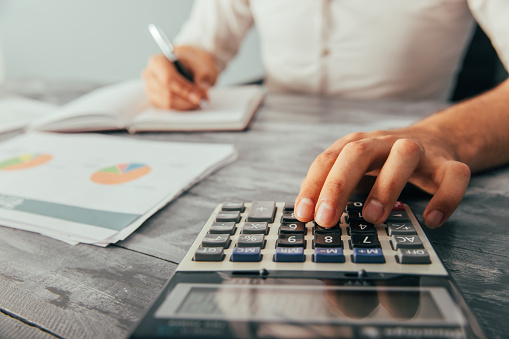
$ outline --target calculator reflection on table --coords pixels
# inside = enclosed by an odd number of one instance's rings
[[[322,227],[314,222],[302,223],[293,215],[293,204],[269,201],[226,202],[216,208],[166,286],[164,291],[133,331],[130,337],[212,338],[484,338],[483,334],[410,208],[401,202],[397,202],[385,223],[376,225],[366,222],[362,217],[363,202],[349,202],[338,224],[331,228]]]

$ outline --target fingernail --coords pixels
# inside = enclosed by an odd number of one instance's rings
[[[190,100],[194,103],[198,104],[200,101],[200,100],[197,94],[193,92],[190,92],[188,96]]]
[[[314,209],[314,205],[312,201],[308,198],[302,197],[304,198],[301,198],[297,205],[295,212],[296,217],[299,219],[303,219],[305,220],[314,218],[313,217]]]
[[[426,226],[430,228],[436,228],[441,225],[444,215],[443,213],[437,210],[434,210],[430,212],[426,218],[425,221]]]
[[[207,90],[211,87],[210,83],[206,81],[200,81],[198,84],[202,89]]]
[[[332,225],[335,221],[335,209],[331,207],[328,203],[324,202],[321,202],[319,206],[315,217],[315,221],[321,226],[332,226]]]
[[[385,209],[384,207],[379,201],[375,200],[369,200],[364,208],[363,215],[364,219],[371,222],[375,222],[379,220],[383,215],[385,213]]]

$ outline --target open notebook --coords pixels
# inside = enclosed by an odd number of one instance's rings
[[[141,80],[131,80],[97,89],[59,108],[53,113],[36,120],[28,125],[28,129],[32,130],[62,132],[77,132],[127,129],[131,133],[142,131],[206,131],[229,130],[242,130],[246,128],[263,100],[265,91],[262,87],[258,86],[214,87],[209,90],[209,104],[203,109],[188,111],[160,110],[150,106]]]

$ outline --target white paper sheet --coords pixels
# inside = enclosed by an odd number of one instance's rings
[[[207,174],[233,159],[235,151],[232,145],[159,142],[121,137],[113,137],[96,134],[67,135],[31,132],[0,144],[0,224],[33,231],[64,240],[97,244],[103,244],[124,239],[153,214],[185,189]]]

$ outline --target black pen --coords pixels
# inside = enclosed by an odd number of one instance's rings
[[[172,43],[162,29],[153,24],[149,24],[148,27],[149,31],[165,57],[171,62],[172,62],[179,73],[184,77],[191,82],[194,82],[193,78],[189,72],[184,68],[174,53],[174,47]],[[206,100],[201,99],[200,106],[203,108],[206,104]]]

